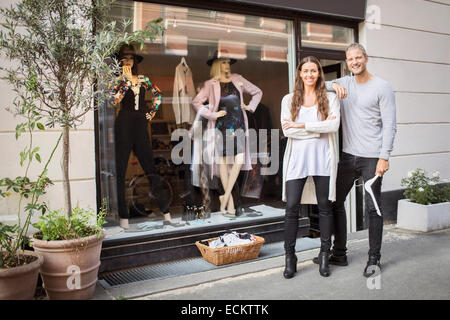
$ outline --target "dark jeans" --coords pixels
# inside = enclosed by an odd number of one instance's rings
[[[341,256],[346,254],[347,231],[346,227],[347,225],[344,202],[356,179],[362,177],[365,182],[375,176],[378,158],[370,158],[360,157],[345,153],[342,153],[342,157],[338,165],[337,179],[336,184],[336,201],[333,205],[334,219],[334,234],[333,253],[337,256]],[[369,245],[370,249],[368,254],[380,258],[381,245],[382,241],[383,223],[383,218],[377,214],[375,206],[369,193],[365,191],[365,204],[369,219]],[[380,200],[381,192],[382,178],[378,178],[374,183],[372,187],[375,198],[381,210]]]
[[[156,173],[154,160],[147,129],[148,121],[145,117],[145,114],[140,112],[132,112],[121,110],[118,115],[115,121],[115,145],[116,163],[117,181],[118,209],[120,218],[125,219],[129,219],[129,214],[125,199],[125,178],[130,152],[133,150],[138,159],[140,164],[147,176],[151,179],[152,192],[157,199],[160,210],[164,213],[169,212],[167,198],[163,191],[160,177]]]
[[[297,236],[299,212],[300,208],[300,203],[303,190],[307,178],[302,179],[290,180],[286,182],[286,197],[287,203],[286,208],[284,232],[285,238],[284,246],[286,254],[291,254],[295,253],[295,245]],[[313,176],[319,211],[319,223],[321,239],[321,251],[325,252],[329,252],[331,247],[331,237],[333,230],[333,218],[331,202],[328,200],[329,194],[329,176]]]

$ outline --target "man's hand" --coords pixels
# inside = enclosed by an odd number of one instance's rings
[[[384,175],[389,169],[389,161],[384,159],[379,159],[377,165],[376,170],[376,174],[380,176],[380,177]]]
[[[347,97],[347,89],[344,87],[336,83],[332,83],[332,87],[335,91],[339,99],[343,99]]]

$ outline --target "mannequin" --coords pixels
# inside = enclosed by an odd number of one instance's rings
[[[120,226],[125,229],[129,229],[129,216],[128,209],[125,202],[125,176],[129,157],[131,150],[133,150],[146,174],[151,177],[151,183],[153,192],[158,200],[159,207],[164,216],[163,225],[172,225],[176,226],[172,221],[165,195],[163,192],[160,177],[156,174],[154,162],[147,129],[147,121],[151,121],[155,115],[161,102],[161,91],[146,77],[141,75],[137,75],[137,64],[141,62],[143,58],[135,53],[132,46],[123,46],[120,51],[119,58],[122,64],[122,76],[118,77],[117,82],[113,89],[114,95],[114,104],[119,107],[115,121],[115,137],[118,203],[120,220]],[[153,110],[147,111],[145,103],[145,91],[150,89],[153,95]]]
[[[235,63],[237,59],[219,58],[217,50],[214,56],[206,62],[211,66],[211,79],[205,82],[205,85],[200,92],[194,99],[192,103],[198,112],[202,112],[202,116],[208,119],[208,142],[214,144],[211,157],[213,163],[211,174],[219,175],[225,193],[219,197],[220,205],[220,211],[224,214],[236,215],[233,198],[231,192],[241,170],[251,170],[250,154],[248,136],[248,119],[245,111],[254,112],[262,97],[262,91],[240,75],[231,73],[231,64]],[[248,106],[243,102],[243,91],[253,96]],[[203,103],[208,100],[211,109],[202,108]],[[239,137],[238,130],[245,133],[245,137]],[[229,144],[234,142],[234,148],[228,148]],[[219,131],[222,135],[222,139],[217,139]]]

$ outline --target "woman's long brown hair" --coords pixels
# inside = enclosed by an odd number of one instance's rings
[[[301,77],[301,72],[302,66],[306,63],[311,62],[316,64],[319,72],[319,77],[316,82],[315,89],[316,98],[318,105],[318,112],[320,113],[322,121],[326,119],[328,116],[329,107],[325,85],[324,75],[322,67],[319,61],[316,57],[312,56],[307,57],[303,58],[297,68],[293,95],[291,107],[291,111],[292,121],[294,121],[299,113],[304,100],[304,92],[305,90],[303,81]]]

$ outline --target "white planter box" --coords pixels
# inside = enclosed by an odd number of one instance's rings
[[[441,203],[429,205],[424,205],[411,202],[406,199],[398,200],[397,221],[396,226],[399,228],[425,232],[443,229],[450,228],[450,202]]]

